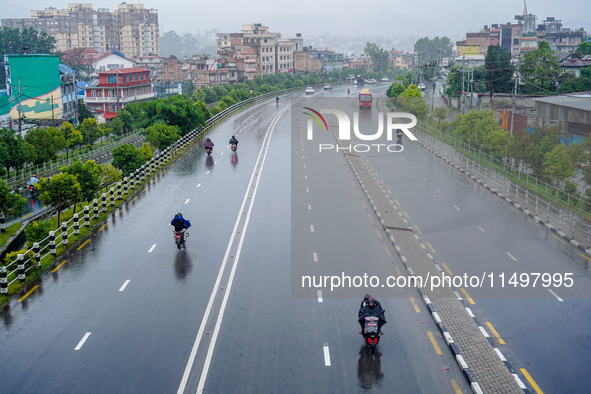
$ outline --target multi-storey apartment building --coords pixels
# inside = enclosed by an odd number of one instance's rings
[[[242,29],[240,33],[218,33],[217,38],[218,54],[227,56],[228,52],[233,52],[240,55],[244,62],[245,71],[247,78],[251,79],[256,75],[265,75],[274,74],[282,72],[294,72],[295,66],[295,61],[294,52],[303,49],[303,40],[298,33],[296,38],[281,38],[281,34],[269,32],[268,27],[258,23],[248,25],[242,25]]]
[[[546,41],[549,43],[552,50],[558,52],[574,52],[582,41],[585,32],[582,30],[572,30],[569,28],[564,28],[561,20],[558,20],[553,17],[547,17],[537,28],[537,35],[538,41]]]
[[[76,48],[92,47],[98,51],[116,50],[124,54],[128,58],[150,54],[159,54],[159,36],[158,13],[156,9],[145,9],[143,4],[118,4],[118,11],[112,12],[105,8],[92,9],[92,4],[84,3],[70,3],[67,10],[60,10],[54,7],[49,7],[44,10],[32,10],[30,18],[23,18],[1,19],[1,25],[12,28],[25,28],[32,27],[39,31],[43,31],[56,38],[56,48],[63,52]]]
[[[101,72],[99,74],[99,79],[89,86],[85,87],[85,96],[84,100],[90,110],[103,117],[108,120],[114,118],[119,110],[124,108],[128,104],[135,102],[148,101],[155,99],[155,92],[153,91],[150,70],[135,68],[125,68]]]

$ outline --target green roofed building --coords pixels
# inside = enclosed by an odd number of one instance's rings
[[[10,114],[15,125],[20,117],[27,122],[50,124],[59,124],[63,120],[71,120],[76,108],[75,74],[72,69],[60,63],[58,55],[29,54],[25,55],[6,55],[5,60],[7,91],[7,96],[0,96],[0,115]]]

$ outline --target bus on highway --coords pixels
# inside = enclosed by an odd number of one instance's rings
[[[362,109],[371,109],[372,105],[372,95],[369,89],[363,89],[359,94],[359,108]]]

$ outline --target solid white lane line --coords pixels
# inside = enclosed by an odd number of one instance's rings
[[[460,208],[455,205],[453,205],[456,210],[461,211]]]
[[[323,347],[325,366],[331,366],[331,362],[330,357],[329,348],[327,343],[326,342],[323,346]]]
[[[129,282],[130,282],[130,280],[126,280],[122,286],[119,290],[120,292],[124,291],[124,290]]]
[[[485,231],[481,226],[477,226],[477,227],[480,231],[484,233]]]
[[[191,199],[187,199],[184,204],[186,205],[190,200]]]
[[[323,302],[322,293],[322,291],[321,290],[317,290],[318,298],[318,302],[321,303]]]
[[[519,261],[517,259],[508,252],[506,252],[509,257],[515,261]]]
[[[314,262],[318,262],[318,256],[316,252],[313,252],[313,258]]]
[[[550,293],[560,301],[563,302],[563,298],[562,300],[553,290],[549,289],[547,289]]]
[[[314,225],[310,225],[310,231],[313,232],[314,232]]]
[[[203,393],[205,383],[215,347],[218,335],[221,330],[221,326],[223,319],[225,309],[231,290],[234,278],[248,226],[261,177],[259,175],[256,180],[254,189],[252,193],[251,199],[244,224],[242,228],[240,239],[236,251],[234,260],[220,309],[206,357],[197,389],[197,393]],[[274,128],[280,117],[289,107],[286,107],[276,115],[268,129],[265,139],[267,139],[267,150],[263,151],[265,147],[264,139],[261,149],[262,159],[259,172],[256,174],[256,167],[253,172],[253,176],[262,173],[266,159]],[[232,240],[228,245],[226,256],[231,252]],[[236,220],[240,221],[240,214]],[[248,190],[245,196],[245,199],[248,195]],[[252,185],[252,177],[250,183]]]
[[[81,350],[79,349],[83,346],[85,342],[91,334],[91,332],[87,332],[75,348],[75,350]]]
[[[153,244],[151,248],[149,249],[148,253],[151,253],[153,251],[157,244]]]

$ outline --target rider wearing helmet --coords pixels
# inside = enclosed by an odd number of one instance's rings
[[[29,180],[28,179],[27,185],[32,186],[36,183],[39,182],[39,179],[33,174]]]
[[[191,225],[190,221],[183,218],[183,217],[182,213],[177,213],[172,220],[170,224],[174,226],[173,235],[178,231],[182,232],[183,240],[185,240],[185,237],[186,231]]]
[[[381,327],[387,323],[385,317],[385,312],[380,303],[371,296],[367,295],[368,298],[363,300],[362,305],[358,313],[358,321],[361,327],[361,331],[360,334],[363,334],[365,319],[366,316],[373,316],[379,318],[378,325],[378,330],[382,336]]]
[[[204,147],[209,148],[213,148],[214,145],[210,138],[207,138],[205,142],[204,143]]]
[[[233,144],[238,145],[238,141],[234,135],[233,134],[230,140],[229,139],[229,144]]]
[[[276,103],[280,102],[279,101],[279,97],[277,95],[276,99]]]

